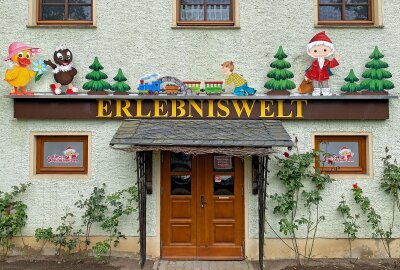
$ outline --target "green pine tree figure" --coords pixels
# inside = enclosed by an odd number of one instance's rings
[[[286,91],[286,94],[291,94],[287,90],[291,90],[296,87],[293,81],[291,80],[294,76],[292,72],[287,69],[291,68],[291,64],[283,59],[287,57],[281,45],[274,57],[276,60],[271,63],[270,67],[273,68],[266,76],[271,79],[267,81],[264,86],[267,89],[273,90],[282,91],[282,95]]]
[[[375,91],[382,92],[386,89],[394,89],[394,84],[390,81],[386,79],[393,77],[391,73],[385,69],[389,67],[387,63],[381,60],[384,56],[379,50],[377,46],[376,46],[373,52],[368,58],[373,59],[364,66],[368,69],[361,75],[365,80],[362,81],[360,85],[361,89],[365,89],[373,92]]]
[[[111,90],[119,94],[128,94],[127,91],[131,90],[131,87],[127,84],[125,83],[127,80],[122,71],[122,69],[119,69],[117,75],[113,78],[116,83],[111,86]]]
[[[83,85],[83,89],[88,90],[89,90],[88,94],[104,94],[108,93],[104,90],[110,89],[111,85],[107,82],[103,81],[109,77],[103,72],[100,70],[103,70],[103,66],[100,63],[97,57],[96,56],[93,63],[89,68],[93,70],[93,71],[88,74],[87,74],[85,78],[90,81],[87,82]]]
[[[341,91],[349,93],[355,93],[361,90],[360,85],[356,83],[359,81],[359,80],[355,74],[353,69],[351,69],[349,74],[345,79],[346,82],[349,82],[341,87]]]

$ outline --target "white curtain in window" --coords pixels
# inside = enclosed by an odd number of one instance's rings
[[[206,0],[208,1],[200,0],[181,0],[181,20],[190,21],[199,21],[205,20],[204,7],[205,2],[207,6],[207,20],[216,21],[214,20],[222,21],[226,20],[230,20],[230,0]]]

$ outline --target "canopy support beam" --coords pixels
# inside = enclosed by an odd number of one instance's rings
[[[146,192],[146,171],[145,152],[136,152],[137,178],[138,196],[139,200],[138,204],[139,210],[139,234],[140,256],[140,266],[142,270],[146,262]]]
[[[258,186],[258,197],[259,205],[258,209],[259,215],[259,264],[260,270],[264,270],[264,253],[265,231],[265,219],[266,203],[267,189],[268,181],[267,183],[268,171],[268,164],[269,156],[258,156],[258,161],[255,167],[257,168],[256,174]]]

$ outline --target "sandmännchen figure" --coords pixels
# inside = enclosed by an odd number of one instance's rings
[[[339,66],[339,62],[342,58],[342,54],[339,54],[330,60],[326,59],[335,53],[335,49],[334,45],[331,40],[326,34],[325,32],[320,32],[313,37],[310,41],[307,46],[307,54],[315,59],[312,64],[310,68],[306,71],[305,78],[306,81],[312,81],[314,89],[312,96],[320,96],[321,94],[324,96],[331,96],[329,85],[329,79],[332,74],[331,69]]]

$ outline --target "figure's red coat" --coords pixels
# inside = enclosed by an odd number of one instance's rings
[[[334,58],[330,60],[325,59],[324,65],[322,69],[319,66],[318,60],[313,61],[312,65],[306,73],[306,77],[310,79],[310,80],[323,81],[328,80],[330,77],[328,69],[334,68],[338,66],[340,66],[339,65],[338,61]]]

